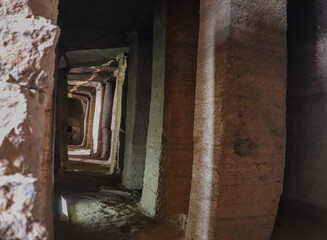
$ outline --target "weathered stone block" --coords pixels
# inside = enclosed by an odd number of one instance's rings
[[[27,18],[23,15],[0,17],[0,40],[4,46],[1,50],[0,59],[0,81],[11,82],[22,86],[40,90],[51,90],[53,87],[53,80],[52,76],[54,67],[54,54],[52,53],[58,32],[57,26],[51,24],[50,20],[39,17],[31,16]]]

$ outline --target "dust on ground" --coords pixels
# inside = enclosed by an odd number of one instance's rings
[[[169,223],[148,217],[141,210],[138,205],[141,195],[137,192],[128,190],[114,183],[116,179],[105,177],[97,177],[79,173],[66,173],[56,177],[55,186],[55,239],[58,240],[100,240],[104,239],[121,240],[179,240],[183,239],[183,233],[177,229],[177,227]],[[70,216],[70,220],[66,222],[59,221],[59,216],[61,201],[61,196],[66,199]]]

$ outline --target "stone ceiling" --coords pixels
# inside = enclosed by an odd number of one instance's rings
[[[154,0],[95,0],[61,0],[59,6],[59,13],[58,24],[61,28],[60,47],[60,53],[75,50],[91,49],[112,48],[128,46],[127,34],[134,29],[145,31],[152,29],[153,10]]]

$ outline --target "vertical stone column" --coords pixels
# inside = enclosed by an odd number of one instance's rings
[[[57,173],[61,167],[61,164],[68,161],[68,151],[67,147],[68,143],[67,131],[68,123],[68,92],[67,79],[68,69],[59,69],[59,73],[57,78],[57,82],[56,91],[57,91],[56,98],[56,146],[55,150],[56,152],[54,162],[54,169]]]
[[[196,69],[199,14],[199,1],[195,0],[188,1],[184,0],[178,1],[159,1],[155,14],[154,24],[153,71],[150,114],[147,143],[146,161],[143,192],[141,206],[151,214],[166,218],[188,213],[193,157],[193,127]]]
[[[86,100],[85,114],[84,125],[84,133],[83,140],[81,145],[85,147],[86,147],[87,143],[87,138],[89,121],[90,107],[90,97],[88,96]]]
[[[286,0],[271,1],[259,0],[227,0],[221,1],[201,0],[199,45],[194,135],[195,144],[192,186],[186,239],[203,240],[227,240],[234,239],[269,240],[273,228],[279,199],[282,189],[285,147],[286,51]]]
[[[106,84],[104,98],[103,108],[102,127],[102,147],[101,158],[104,159],[108,159],[109,157],[111,146],[111,135],[112,137],[111,128],[111,121],[112,117],[113,103],[115,88],[115,82],[113,81],[108,81]]]
[[[98,155],[102,154],[101,153],[100,151],[102,138],[101,137],[101,124],[103,105],[104,88],[100,83],[96,88],[96,94],[94,114],[93,122],[92,139],[92,150],[91,154],[95,157],[99,157]]]
[[[92,135],[93,131],[93,124],[94,120],[95,108],[96,95],[97,94],[93,93],[91,95],[90,104],[89,120],[87,135],[87,148],[91,149],[91,155],[92,153],[93,143],[92,145],[93,139],[92,141],[93,137]]]
[[[147,132],[148,128],[151,94],[152,66],[152,35],[145,35],[133,33],[131,37],[131,43],[129,55],[129,60],[128,87],[126,125],[126,130],[124,164],[122,179],[122,183],[125,187],[133,189],[142,189],[143,185],[144,169],[145,165],[146,147]]]
[[[126,75],[127,65],[127,57],[123,54],[117,55],[117,60],[119,64],[118,69],[116,73],[116,80],[114,98],[113,103],[111,123],[111,131],[112,135],[111,140],[111,147],[109,161],[107,162],[110,166],[109,174],[113,174],[120,170],[119,148],[120,140],[121,122],[123,106],[122,107],[123,99],[123,88]]]
[[[5,0],[0,2],[0,39],[1,43],[0,68],[0,239],[53,239],[51,202],[52,196],[50,148],[51,136],[51,122],[53,78],[55,63],[55,46],[58,35],[58,29],[56,25],[57,9],[57,1],[30,1],[26,0],[20,1]]]

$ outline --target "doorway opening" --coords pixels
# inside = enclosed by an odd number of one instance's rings
[[[68,119],[68,129],[67,127],[68,143],[70,145],[81,145],[85,134],[84,130],[84,126],[85,112],[86,111],[85,106],[85,101],[82,100],[78,98],[77,98],[72,97],[68,99],[68,109],[70,109]]]

